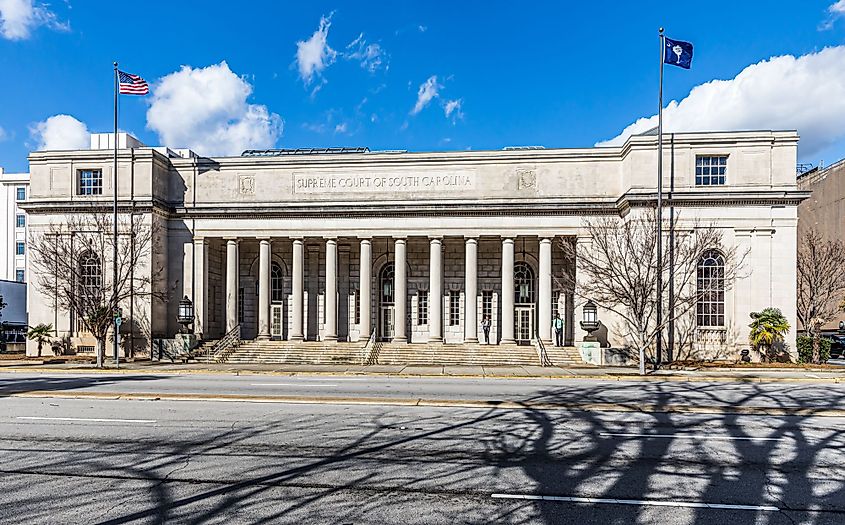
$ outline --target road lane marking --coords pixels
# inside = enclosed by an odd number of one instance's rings
[[[84,418],[62,417],[49,417],[27,416],[18,416],[17,419],[24,420],[41,420],[58,421],[81,422],[107,422],[130,423],[156,423],[156,420],[138,419],[122,419],[100,418]]]
[[[267,386],[271,387],[280,386],[288,386],[311,387],[334,387],[339,386],[335,384],[317,383],[251,383],[251,386]]]
[[[729,510],[743,510],[777,512],[781,509],[775,506],[757,505],[745,505],[676,501],[654,500],[642,500],[599,498],[532,495],[508,494],[492,494],[493,499],[508,499],[531,500],[553,501],[577,503],[630,505],[643,506],[654,506],[699,508]]]
[[[738,440],[761,441],[786,441],[790,439],[785,437],[778,438],[756,437],[749,437],[715,436],[711,435],[682,433],[676,434],[652,434],[630,433],[604,433],[599,433],[600,436],[629,437],[664,438],[667,439],[690,439],[713,440]]]

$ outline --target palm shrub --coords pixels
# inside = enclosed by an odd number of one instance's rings
[[[43,344],[51,341],[53,330],[53,324],[44,324],[42,323],[29,328],[27,334],[27,338],[30,340],[36,341],[38,346],[38,355],[40,358]]]
[[[782,313],[780,309],[770,307],[758,312],[752,312],[750,315],[753,321],[750,325],[751,331],[749,337],[751,345],[758,350],[763,349],[762,354],[767,361],[775,357],[774,353],[774,349],[776,345],[784,341],[784,334],[789,331],[790,325],[788,321]]]

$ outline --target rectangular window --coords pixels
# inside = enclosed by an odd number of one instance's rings
[[[21,269],[17,269],[19,270],[16,270],[16,281],[19,282],[25,282],[25,271]]]
[[[16,255],[24,255],[25,253],[25,243],[23,242],[16,242]]]
[[[493,293],[492,291],[482,291],[482,318],[487,317],[492,320],[492,313],[493,309],[492,305]]]
[[[418,325],[423,325],[428,323],[428,292],[420,290],[417,295],[418,299]]]
[[[238,320],[239,324],[244,324],[244,310],[245,288],[239,288],[238,295]]]
[[[16,217],[16,228],[24,228],[25,226],[25,215],[23,214],[17,214]]]
[[[449,326],[458,326],[460,322],[460,291],[450,291],[449,296]]]
[[[356,290],[354,296],[354,324],[361,324],[361,294],[360,290]]]
[[[24,201],[26,198],[26,191],[25,187],[17,187],[16,190],[16,200],[19,201]]]
[[[78,195],[102,195],[102,171],[98,169],[90,169],[86,170],[78,170]]]
[[[553,319],[560,314],[559,309],[559,300],[560,292],[554,291],[552,293],[552,302],[551,313]]]
[[[696,186],[724,185],[726,172],[727,156],[696,156],[695,181]]]

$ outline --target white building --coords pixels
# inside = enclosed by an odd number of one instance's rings
[[[120,137],[118,194],[121,213],[134,213],[157,231],[159,243],[142,271],[163,268],[155,288],[170,295],[165,302],[136,297],[122,308],[134,317],[129,339],[139,352],[150,348],[152,339],[173,337],[178,330],[177,311],[180,298],[189,297],[195,308],[194,330],[208,341],[239,330],[241,340],[317,341],[334,349],[348,347],[357,360],[370,334],[386,342],[381,356],[402,350],[408,356],[447,346],[468,355],[476,351],[484,315],[492,319],[491,339],[502,356],[519,356],[519,343],[551,340],[550,321],[558,311],[566,322],[565,344],[572,345],[585,336],[578,325],[585,300],[555,277],[575,275],[577,262],[564,260],[557,245],[562,239],[573,243],[584,237],[584,216],[619,216],[654,205],[656,197],[657,136],[641,134],[618,147],[451,152],[376,152],[365,150],[272,150],[235,157],[207,158],[182,150],[142,147],[126,137]],[[749,313],[770,306],[778,306],[795,326],[795,253],[798,203],[807,196],[795,184],[797,134],[789,130],[674,134],[674,148],[666,148],[664,166],[670,166],[674,150],[675,177],[673,199],[684,220],[711,223],[722,231],[725,244],[741,247],[752,267],[707,305],[706,325],[695,327],[699,357],[733,358],[747,345]],[[33,234],[42,233],[65,216],[97,209],[109,213],[113,194],[111,149],[32,152],[31,156],[32,191],[27,207]],[[29,292],[30,322],[53,322],[80,347],[92,348],[83,326],[55,307],[53,300],[31,285]],[[609,346],[627,346],[617,318],[600,310]],[[93,254],[98,279],[108,279],[110,254]],[[110,143],[94,137],[95,148]],[[794,348],[793,331],[786,340]]]
[[[30,181],[28,173],[6,173],[0,167],[0,202],[2,202],[2,212],[0,212],[0,279],[22,282],[27,282],[26,263],[27,219],[24,211],[19,205],[27,200],[29,192],[29,185]]]

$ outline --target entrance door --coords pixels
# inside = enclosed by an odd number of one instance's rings
[[[516,306],[514,318],[515,324],[514,332],[516,340],[518,344],[530,344],[534,336],[534,310],[533,306]]]
[[[271,338],[276,338],[281,339],[283,335],[282,331],[283,327],[282,319],[283,311],[283,304],[272,304],[270,308],[270,317],[271,323],[270,330]]]
[[[386,305],[381,307],[380,324],[380,339],[388,341],[394,337],[394,305]]]

